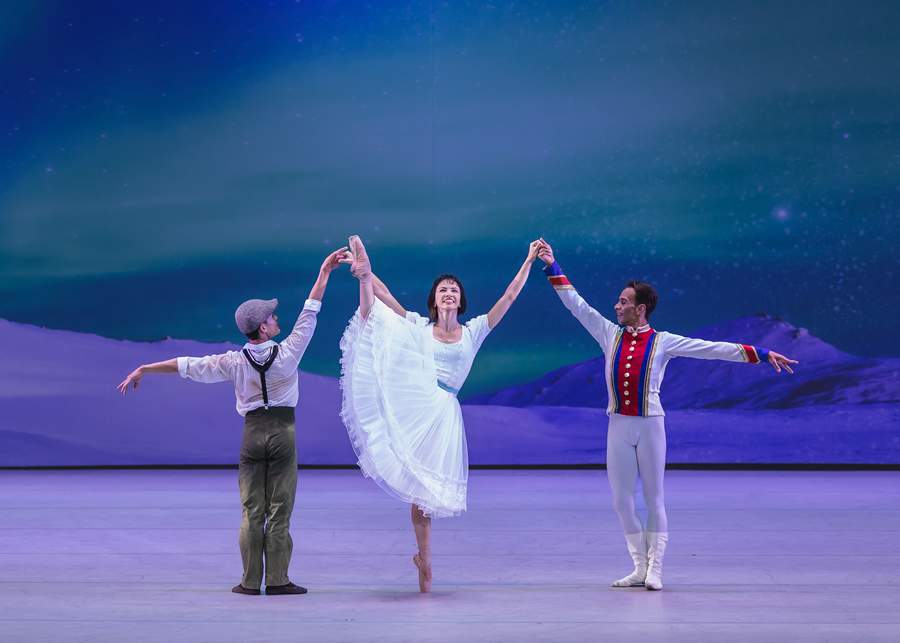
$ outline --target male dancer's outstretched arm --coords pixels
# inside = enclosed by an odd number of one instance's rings
[[[768,362],[778,374],[783,369],[793,374],[791,365],[799,363],[779,353],[756,346],[726,342],[717,342],[685,337],[671,333],[666,333],[665,351],[668,355],[674,357],[688,357],[697,359],[718,360],[750,363],[754,364],[764,362]]]
[[[553,250],[550,244],[541,237],[540,242],[539,256],[546,265],[544,271],[563,304],[598,343],[606,354],[619,327],[588,304],[580,295],[565,275],[555,258]]]
[[[178,373],[177,358],[173,358],[168,360],[139,366],[128,375],[125,380],[118,385],[118,389],[124,396],[127,392],[129,385],[132,385],[133,389],[137,389],[143,376],[148,373]]]
[[[236,356],[241,354],[237,351],[229,351],[225,353],[192,358],[179,357],[155,363],[142,365],[133,370],[117,387],[122,396],[127,393],[129,386],[135,391],[138,387],[143,376],[149,373],[162,373],[167,374],[180,372],[179,360],[194,360],[191,376],[192,379],[206,383],[215,383],[233,379]]]
[[[183,376],[204,383],[212,383],[233,380],[236,364],[242,359],[239,351],[229,351],[225,353],[200,357],[180,357],[137,367],[116,387],[124,396],[130,387],[136,391],[145,373],[179,373]],[[298,363],[310,340],[316,324],[316,314],[320,308],[330,273],[342,263],[348,263],[350,259],[347,248],[343,247],[331,253],[324,261],[320,269],[318,277],[291,334],[281,344],[286,356],[296,357]],[[264,324],[260,327],[262,339],[268,339],[268,331],[273,330],[272,335],[277,334],[277,317],[272,323],[273,329]]]
[[[671,357],[689,357],[693,358],[755,363],[766,361],[779,373],[783,369],[793,373],[790,365],[799,363],[777,352],[749,345],[726,342],[715,342],[685,337],[666,332],[665,351]],[[591,307],[579,296],[563,273],[555,259],[553,250],[549,243],[541,239],[542,246],[539,255],[546,264],[545,272],[564,304],[607,352],[603,342],[614,338],[619,327]]]
[[[283,358],[293,363],[298,367],[301,359],[311,340],[317,324],[317,313],[321,310],[321,305],[331,272],[337,268],[343,263],[351,263],[349,249],[345,246],[328,255],[321,266],[318,276],[299,315],[292,331],[280,344],[280,350]]]

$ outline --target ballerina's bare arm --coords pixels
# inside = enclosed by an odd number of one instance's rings
[[[529,247],[529,251],[526,259],[504,293],[488,313],[488,325],[492,329],[499,323],[519,294],[526,283],[532,265],[542,247],[541,241],[537,240],[531,243]]]
[[[402,317],[406,317],[406,309],[396,300],[387,287],[377,276],[373,274],[372,279],[375,296],[393,311]]]

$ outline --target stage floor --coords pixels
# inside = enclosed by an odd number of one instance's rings
[[[671,533],[662,592],[609,588],[609,581],[631,570],[603,471],[473,471],[470,478],[469,512],[460,518],[434,522],[434,593],[420,596],[411,557],[415,549],[407,507],[389,498],[356,471],[301,471],[292,531],[295,541],[291,579],[310,588],[308,596],[253,597],[231,594],[229,588],[241,579],[236,537],[240,514],[235,471],[0,471],[0,641],[217,641],[452,641],[456,642],[640,640],[665,641],[900,641],[900,472],[719,472],[675,471],[667,473],[667,501]]]

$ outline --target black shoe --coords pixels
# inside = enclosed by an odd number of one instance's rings
[[[288,594],[297,595],[307,593],[307,589],[290,582],[288,584],[275,586],[266,586],[265,593],[268,595],[284,595]]]
[[[258,589],[253,589],[247,588],[240,584],[234,586],[231,591],[234,593],[249,595],[260,595],[261,591]]]

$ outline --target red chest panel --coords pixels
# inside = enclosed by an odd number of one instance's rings
[[[651,329],[644,332],[636,333],[625,331],[621,335],[615,353],[612,374],[614,378],[613,386],[616,399],[615,412],[623,415],[634,416],[644,416],[644,403],[648,386],[649,362],[652,356],[656,333]]]

